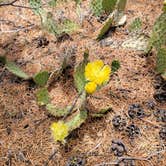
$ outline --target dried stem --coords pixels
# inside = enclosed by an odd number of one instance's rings
[[[1,2],[0,7],[3,6],[11,6],[16,2],[19,0],[14,0],[11,2],[6,3],[2,3]]]
[[[30,7],[26,6],[18,5],[14,4],[19,0],[13,0],[12,2],[6,3],[2,3],[1,2],[0,7],[6,6],[10,6],[19,8],[32,9],[37,9],[35,8]]]
[[[57,151],[55,150],[49,157],[47,161],[45,162],[44,166],[48,166],[49,162],[52,160],[55,155],[56,155]]]
[[[63,120],[72,112],[80,96],[82,95],[83,91],[78,94],[73,102],[72,106],[71,107],[68,111],[68,112],[63,118]]]
[[[157,124],[148,120],[143,119],[139,119],[142,120],[144,122],[149,124],[157,128],[159,128],[162,127]]]
[[[158,155],[158,154],[166,152],[165,148],[164,150],[158,151],[157,151],[146,157],[127,157],[129,156],[120,157],[115,161],[107,163],[103,163],[95,165],[97,166],[104,166],[113,165],[117,165],[121,163],[122,161],[127,160],[135,160],[144,161],[148,162],[150,166],[154,166],[154,165],[150,160],[152,157]]]
[[[33,24],[30,25],[26,27],[23,27],[11,30],[2,30],[1,28],[0,33],[0,34],[5,33],[16,33],[16,32],[29,30],[35,27],[35,25]]]

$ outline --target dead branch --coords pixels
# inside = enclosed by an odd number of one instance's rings
[[[68,112],[63,118],[63,120],[72,112],[75,107],[76,104],[80,96],[82,95],[83,91],[78,94],[73,102],[72,106],[71,107],[68,111]]]
[[[6,3],[2,3],[1,2],[0,7],[3,6],[10,6],[14,4],[14,3],[18,1],[19,0],[14,0],[11,2]]]
[[[161,126],[155,123],[148,120],[142,119],[140,117],[140,121],[141,119],[142,121],[151,125],[155,127],[156,128],[160,128]]]
[[[31,25],[30,25],[26,27],[21,27],[16,29],[10,30],[2,30],[1,28],[0,33],[0,34],[5,33],[16,33],[16,32],[29,30],[35,27],[35,25],[33,24]]]
[[[49,162],[52,160],[55,155],[56,155],[57,151],[55,150],[49,157],[47,161],[45,162],[44,166],[48,166]]]
[[[18,5],[14,4],[19,0],[13,0],[12,2],[6,3],[2,3],[1,2],[0,7],[6,6],[10,6],[19,8],[32,9],[37,9],[35,8],[30,7],[26,6]]]
[[[103,163],[95,165],[97,166],[106,166],[113,165],[117,165],[124,161],[125,160],[135,160],[144,161],[148,162],[150,166],[154,166],[152,162],[150,160],[151,158],[161,153],[162,153],[166,152],[165,148],[164,150],[158,151],[155,152],[150,155],[149,155],[146,157],[127,157],[129,156],[120,157],[115,161],[107,163]]]

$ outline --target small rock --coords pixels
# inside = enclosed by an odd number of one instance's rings
[[[100,43],[102,47],[106,47],[110,46],[114,43],[113,39],[103,39],[103,41],[102,39]]]

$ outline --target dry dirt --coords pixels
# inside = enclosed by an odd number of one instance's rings
[[[144,56],[141,52],[123,49],[120,47],[116,48],[109,46],[105,46],[95,40],[95,33],[101,25],[95,17],[90,17],[86,16],[83,21],[80,32],[71,35],[72,40],[68,40],[57,42],[55,37],[45,32],[40,29],[40,19],[30,10],[11,7],[11,5],[6,7],[0,7],[0,21],[1,25],[0,38],[0,54],[6,53],[7,57],[11,60],[15,61],[23,70],[32,75],[42,70],[46,70],[50,71],[58,67],[62,57],[66,54],[75,54],[77,63],[82,59],[82,55],[86,47],[90,52],[90,60],[101,59],[107,64],[111,64],[112,60],[116,59],[120,61],[121,67],[117,73],[113,75],[108,85],[88,99],[91,104],[97,109],[104,108],[107,106],[111,106],[113,110],[100,119],[94,119],[90,118],[78,129],[72,133],[66,146],[55,143],[51,136],[49,128],[50,124],[57,120],[52,117],[48,116],[46,110],[37,105],[35,94],[37,88],[32,85],[27,81],[23,81],[17,78],[0,66],[0,165],[17,166],[38,166],[46,164],[52,154],[56,152],[47,165],[54,166],[65,166],[68,159],[72,156],[82,156],[86,158],[86,166],[94,166],[98,164],[112,162],[118,158],[111,151],[112,140],[121,139],[127,148],[127,156],[143,158],[165,149],[165,142],[159,136],[160,126],[163,122],[157,122],[153,112],[158,108],[166,109],[165,103],[159,103],[154,100],[153,96],[155,92],[154,84],[155,80],[155,53],[148,57]],[[162,6],[162,0],[128,0],[126,11],[127,17],[127,24],[123,27],[117,28],[115,32],[110,34],[107,38],[117,42],[127,39],[129,35],[127,32],[128,27],[134,18],[140,17],[143,23],[143,29],[145,33],[149,33],[156,18],[160,15]],[[76,94],[76,91],[72,83],[72,78],[68,80],[63,80],[55,83],[50,90],[51,99],[54,104],[62,107],[67,105],[72,102]],[[133,139],[129,138],[124,130],[120,132],[115,129],[112,124],[112,120],[115,115],[120,115],[126,119],[127,125],[134,124],[139,127],[141,134]],[[130,119],[127,114],[129,106],[135,103],[141,104],[145,111],[149,116],[142,119]],[[139,160],[134,163],[139,166],[147,166],[151,164],[155,166],[162,166],[166,165],[166,155],[164,151],[159,155],[155,155],[150,162]],[[67,10],[68,17],[77,21],[80,21],[75,12],[75,8],[74,3],[70,2],[66,7],[62,6],[61,10]],[[14,22],[16,26],[26,26],[31,24],[35,25],[26,31],[12,32],[13,24],[4,20],[10,20]],[[38,37],[45,37],[49,42],[48,46],[38,47]],[[88,1],[83,1],[83,5],[82,10],[86,13],[88,9]],[[148,101],[152,101],[156,104],[153,111],[147,105]],[[23,1],[19,0],[18,4],[27,4]],[[59,17],[57,9],[55,15]]]

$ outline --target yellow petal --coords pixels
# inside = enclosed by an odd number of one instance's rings
[[[95,83],[96,81],[96,84],[100,85],[109,81],[111,70],[111,68],[107,65],[105,65],[99,73],[97,77],[96,78]]]
[[[99,60],[96,60],[96,61],[88,63],[85,68],[85,78],[90,81],[94,81],[96,78],[98,74],[104,65],[103,61]]]
[[[96,83],[94,82],[89,82],[85,85],[85,89],[87,93],[91,94],[95,92],[97,87]]]
[[[104,65],[103,61],[101,60],[97,60],[93,62],[92,62],[95,67],[101,69]]]
[[[61,122],[54,123],[50,126],[54,140],[57,141],[64,141],[65,137],[69,136],[68,135],[68,130],[69,130],[67,125],[63,122],[59,121]]]
[[[88,81],[93,82],[94,82],[98,85],[101,85],[107,82],[108,82],[110,76],[111,70],[111,68],[107,65],[104,66],[104,65],[103,61],[99,60],[96,60],[96,61],[88,63],[86,67],[85,68],[85,77]]]

